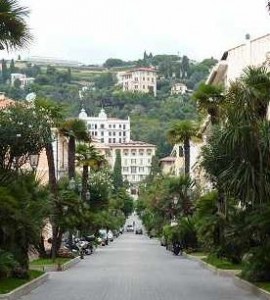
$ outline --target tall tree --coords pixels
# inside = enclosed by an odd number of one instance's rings
[[[85,141],[85,142],[89,141],[89,137],[86,126],[84,121],[79,119],[68,119],[61,125],[59,130],[61,134],[69,138],[68,147],[68,173],[69,179],[74,178],[75,178],[75,153],[76,151],[75,146],[76,140],[81,141]]]
[[[196,135],[197,129],[194,122],[190,120],[184,120],[174,123],[172,126],[169,130],[167,134],[168,138],[169,141],[173,144],[183,143],[184,147],[185,167],[185,174],[189,176],[190,170],[190,141],[192,137]]]
[[[9,78],[9,73],[7,67],[6,61],[3,59],[2,58],[1,66],[2,72],[1,70],[2,74],[2,79],[3,83],[7,83],[6,82]]]
[[[117,190],[123,187],[122,167],[121,159],[121,155],[120,150],[116,150],[116,155],[113,172],[113,183],[115,190]]]
[[[2,0],[0,3],[0,50],[4,50],[4,49],[8,51],[14,49],[24,48],[24,47],[28,46],[32,39],[32,34],[31,36],[30,31],[25,21],[25,17],[28,17],[29,11],[26,7],[20,6],[17,0]]]
[[[53,134],[52,129],[58,126],[63,119],[63,106],[55,103],[51,101],[44,99],[37,99],[35,102],[36,113],[42,121],[43,127],[43,135],[46,142],[45,147],[48,165],[49,173],[49,185],[51,193],[53,197],[53,212],[51,216],[52,229],[53,233],[52,245],[51,254],[52,258],[55,259],[59,248],[61,244],[61,240],[63,232],[61,232],[61,228],[58,226],[55,218],[59,215],[62,208],[59,203],[58,198],[59,198],[58,187],[55,164],[53,146],[52,144],[53,140]]]
[[[76,149],[76,158],[78,165],[83,167],[82,180],[82,196],[83,200],[86,200],[86,195],[89,184],[88,179],[89,181],[89,168],[96,170],[106,163],[104,156],[98,153],[94,146],[88,143],[83,143],[78,145]]]

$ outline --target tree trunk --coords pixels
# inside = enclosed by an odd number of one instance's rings
[[[86,195],[88,187],[88,175],[89,177],[88,165],[84,165],[83,167],[82,180],[82,200],[85,201],[86,201]]]
[[[189,175],[190,173],[190,141],[189,139],[185,139],[184,143],[184,147],[185,163],[185,175]]]
[[[48,165],[49,173],[49,184],[50,190],[53,196],[54,200],[53,212],[51,217],[52,231],[53,234],[52,241],[51,256],[53,260],[56,258],[57,252],[57,238],[59,229],[56,223],[56,218],[58,207],[57,208],[58,189],[55,171],[55,165],[54,161],[53,148],[51,143],[46,144],[46,153]]]
[[[69,179],[74,178],[75,178],[75,138],[74,136],[70,136],[69,138],[68,149],[68,173]]]

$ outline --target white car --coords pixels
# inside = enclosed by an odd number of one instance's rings
[[[113,232],[110,230],[108,232],[108,239],[111,243],[114,239]]]
[[[133,225],[129,224],[128,226],[127,224],[126,231],[129,232],[134,232],[134,228]]]

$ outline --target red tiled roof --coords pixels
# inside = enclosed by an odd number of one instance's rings
[[[15,101],[7,98],[3,98],[5,99],[0,99],[0,109],[3,109],[11,105],[15,104]]]
[[[177,159],[174,157],[169,156],[161,159],[160,158],[160,162],[169,162],[174,161]]]

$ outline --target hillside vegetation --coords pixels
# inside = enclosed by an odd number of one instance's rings
[[[158,146],[157,156],[161,157],[169,154],[171,149],[166,140],[166,133],[171,123],[176,120],[191,119],[197,120],[197,112],[195,102],[191,98],[192,91],[198,87],[199,83],[205,80],[216,61],[212,58],[198,62],[192,61],[186,56],[180,57],[176,55],[153,55],[145,52],[143,58],[136,61],[126,62],[120,59],[108,58],[103,66],[93,68],[86,66],[70,68],[51,66],[40,66],[28,64],[23,65],[20,61],[8,63],[2,59],[2,75],[0,79],[0,91],[5,92],[8,97],[18,100],[23,100],[29,92],[35,92],[38,97],[45,97],[67,105],[66,116],[77,116],[82,106],[86,109],[88,115],[97,115],[102,106],[109,116],[123,118],[131,117],[131,123],[132,139],[153,143]],[[137,67],[148,67],[153,66],[158,70],[157,91],[157,98],[149,94],[123,92],[117,84],[117,71]],[[21,87],[20,81],[15,80],[14,85],[10,84],[10,73],[22,73],[35,78],[34,83],[24,88]],[[171,85],[178,82],[185,83],[190,91],[184,95],[170,96]],[[87,87],[84,91],[79,94],[83,87]]]

